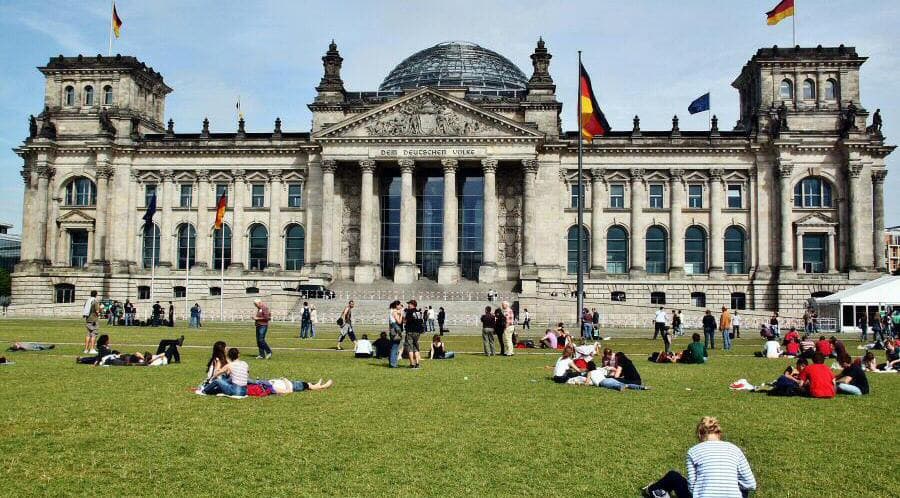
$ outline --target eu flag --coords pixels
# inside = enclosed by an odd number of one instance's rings
[[[145,225],[150,225],[153,223],[152,219],[154,215],[157,210],[157,198],[154,192],[150,199],[147,207],[146,212],[143,218]]]
[[[695,114],[701,112],[710,110],[710,94],[706,93],[693,101],[688,108],[689,114]]]

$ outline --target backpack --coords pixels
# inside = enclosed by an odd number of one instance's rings
[[[310,319],[310,312],[309,308],[304,308],[304,309],[302,313],[302,320],[307,321],[311,320]]]

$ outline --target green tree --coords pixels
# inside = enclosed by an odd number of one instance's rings
[[[11,277],[9,272],[4,269],[0,269],[0,296],[11,296]]]

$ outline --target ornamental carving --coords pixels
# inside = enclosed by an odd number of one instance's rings
[[[848,173],[851,178],[859,178],[862,172],[864,166],[862,162],[856,161],[851,161],[848,165]]]
[[[498,202],[497,206],[499,219],[498,228],[498,247],[497,262],[502,265],[520,265],[520,254],[521,232],[523,221],[523,189],[522,172],[509,164],[504,164],[498,168],[497,175],[506,181],[498,182]]]
[[[405,102],[392,109],[394,111],[381,117],[364,127],[370,136],[468,136],[479,135],[489,130],[484,124],[470,116],[463,116],[453,110],[447,105],[437,99],[432,95],[425,95]]]
[[[338,193],[342,204],[341,213],[342,232],[341,245],[341,261],[350,264],[359,262],[361,199],[361,175],[349,168],[343,168],[336,175],[336,185],[339,189]],[[374,216],[371,212],[367,216]]]
[[[489,158],[481,160],[482,169],[485,174],[491,173],[495,173],[497,168],[498,160]]]
[[[884,182],[887,174],[887,170],[873,170],[871,174],[873,183],[879,184]]]

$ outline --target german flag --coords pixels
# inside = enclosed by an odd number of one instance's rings
[[[601,136],[610,131],[610,127],[605,117],[595,99],[593,92],[590,78],[584,67],[580,63],[580,107],[581,119],[580,121],[582,137],[589,142],[596,136]]]
[[[120,31],[123,23],[120,17],[118,16],[116,8],[115,3],[113,3],[112,18],[112,27],[116,38],[120,38]]]
[[[773,9],[766,13],[767,17],[767,25],[774,25],[787,18],[794,16],[795,10],[794,0],[783,0]]]
[[[227,191],[221,194],[217,202],[216,214],[214,226],[215,229],[221,229],[223,224],[225,213],[227,205]]]

